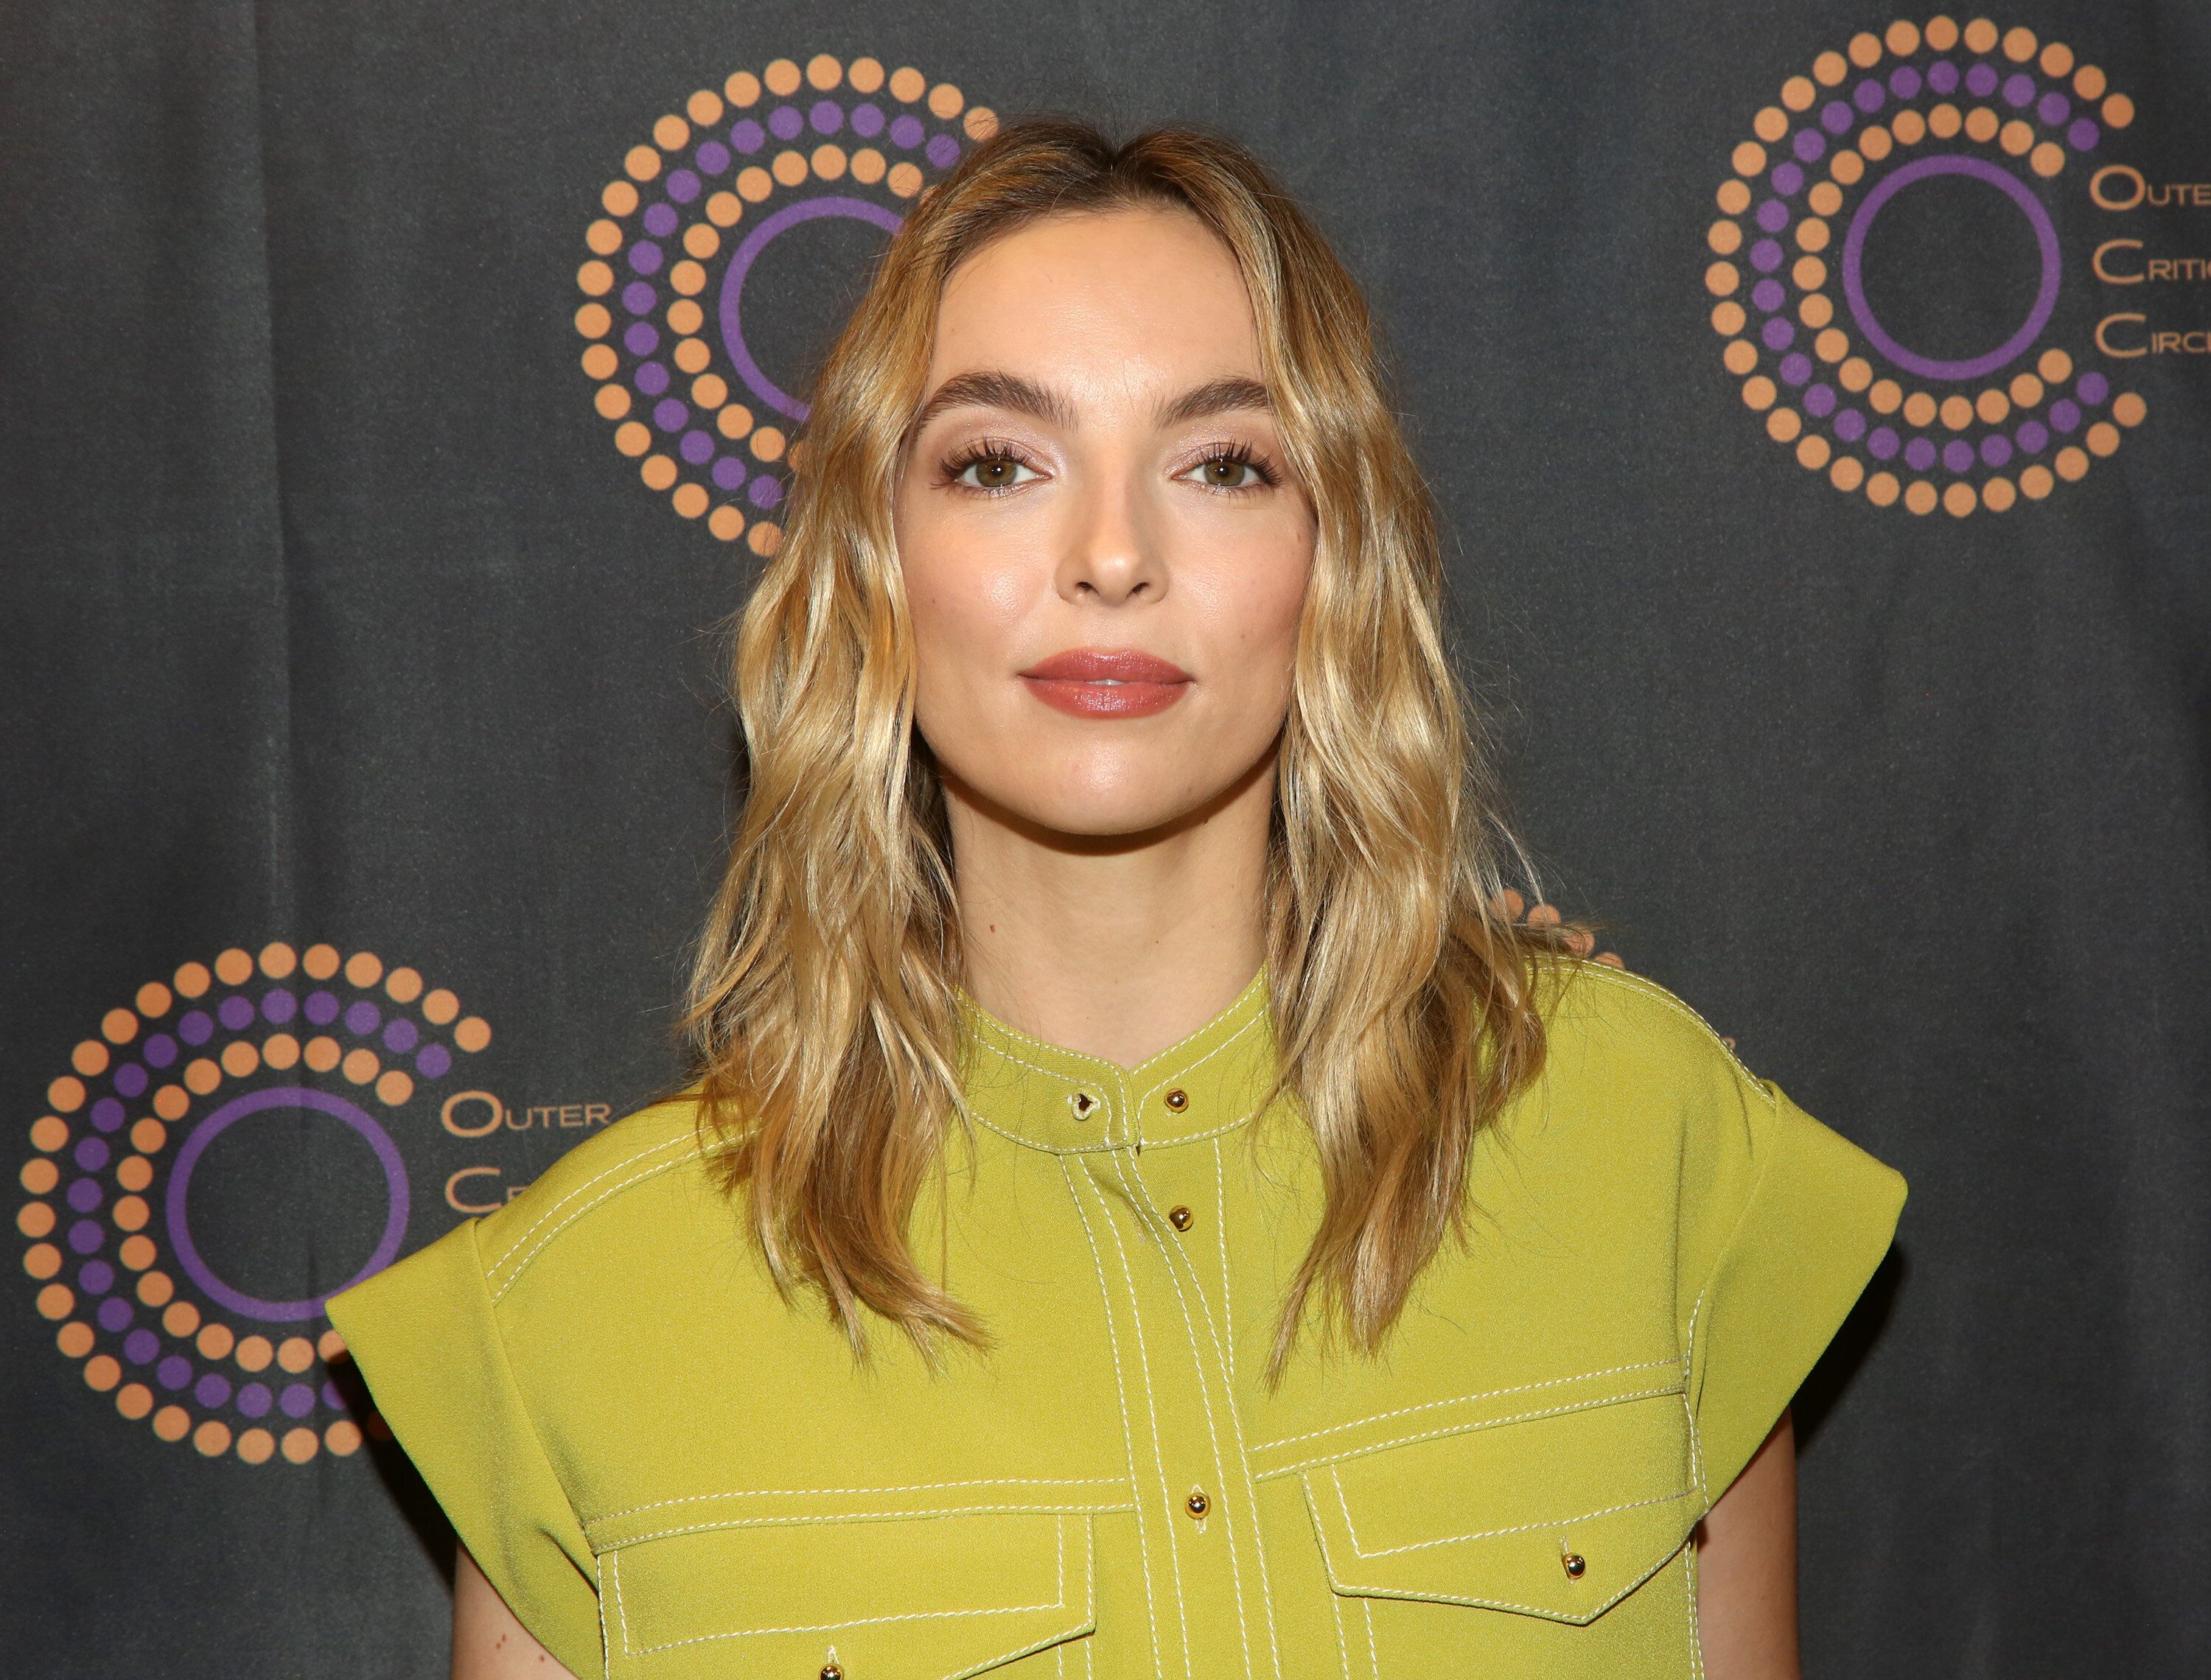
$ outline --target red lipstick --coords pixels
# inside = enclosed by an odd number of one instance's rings
[[[1149,716],[1165,710],[1182,698],[1192,680],[1190,674],[1168,661],[1142,650],[1074,649],[1054,655],[1018,674],[1033,695],[1051,706],[1075,716],[1114,718]]]

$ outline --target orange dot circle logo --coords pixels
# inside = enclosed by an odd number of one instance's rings
[[[1955,518],[2043,499],[2112,455],[2147,413],[2144,398],[2092,362],[2100,347],[2095,333],[2057,318],[2064,260],[2050,206],[2060,185],[2087,172],[2111,135],[2134,124],[2135,103],[2064,42],[2041,40],[2032,29],[1939,16],[1859,33],[1786,79],[1733,152],[1706,236],[1705,286],[1724,365],[1771,439],[1843,493],[1924,516],[1940,508]],[[1882,314],[1867,285],[1867,247],[1885,212],[1925,182],[1938,179],[1981,194],[2030,233],[2032,251],[2019,277],[2032,300],[1995,343],[1969,354],[1931,354]],[[1916,296],[1939,297],[1948,281],[1935,274],[1906,275]]]
[[[372,1411],[359,1418],[330,1372],[344,1345],[323,1314],[326,1299],[398,1258],[413,1198],[393,1123],[421,1107],[437,1112],[438,1092],[461,1061],[488,1045],[492,1029],[448,990],[370,952],[271,943],[255,954],[232,947],[209,963],[189,962],[105,1013],[46,1090],[46,1110],[32,1122],[16,1220],[39,1314],[57,1324],[55,1345],[126,1421],[146,1423],[158,1438],[253,1464],[351,1455],[381,1423]],[[385,1206],[373,1250],[331,1286],[288,1300],[251,1293],[221,1273],[191,1217],[193,1179],[209,1147],[239,1122],[276,1111],[347,1127],[370,1147],[384,1179]]]
[[[848,63],[824,53],[736,71],[657,119],[602,192],[575,280],[585,299],[574,316],[597,413],[610,425],[615,449],[637,463],[640,480],[681,516],[763,556],[773,553],[809,407],[762,365],[760,325],[775,312],[776,293],[756,281],[760,256],[792,230],[826,221],[851,221],[888,235],[901,224],[904,210],[997,124],[991,110],[971,104],[958,86],[863,56]]]

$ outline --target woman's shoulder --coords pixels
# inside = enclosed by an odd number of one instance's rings
[[[501,1209],[458,1223],[407,1257],[331,1298],[326,1307],[383,1418],[421,1471],[467,1546],[525,1624],[576,1673],[597,1672],[597,1601],[589,1585],[593,1553],[576,1514],[575,1417],[626,1420],[633,1398],[625,1387],[639,1325],[661,1276],[680,1280],[713,1226],[714,1191],[697,1138],[695,1106],[686,1096],[640,1109],[580,1142]]]
[[[681,1242],[687,1214],[712,1213],[716,1230],[728,1225],[727,1202],[712,1180],[712,1157],[723,1146],[701,1136],[696,1087],[633,1111],[569,1150],[506,1205],[478,1220],[476,1240],[488,1287],[496,1302],[536,1271],[599,1266],[621,1254],[650,1264],[660,1248]]]
[[[1647,1111],[1654,1099],[1772,1109],[1778,1095],[1770,1085],[1752,1073],[1727,1040],[1688,1002],[1654,981],[1602,962],[1570,957],[1546,962],[1540,994],[1547,1034],[1543,1082],[1554,1089],[1567,1085],[1592,1097],[1608,1093]]]
[[[368,1330],[372,1318],[417,1318],[445,1308],[505,1323],[530,1290],[517,1287],[539,1273],[617,1272],[627,1266],[653,1267],[681,1258],[687,1239],[695,1247],[698,1233],[733,1230],[727,1203],[708,1170],[715,1147],[700,1140],[694,1091],[687,1091],[637,1109],[577,1144],[497,1211],[461,1220],[389,1267],[330,1297],[327,1309],[351,1345],[350,1320]]]
[[[1550,970],[1546,980],[1547,1049],[1542,1070],[1515,1102],[1506,1136],[1551,1161],[1602,1222],[1628,1206],[1674,1205],[1682,1227],[1675,1235],[1691,1269],[1708,1264],[1717,1244],[1754,1212],[1754,1195],[1763,1195],[1796,1229],[1808,1230],[1801,1202],[1820,1202],[1831,1216],[1855,1220],[1876,1260],[1905,1198],[1902,1177],[1798,1106],[1776,1080],[1754,1074],[1706,1020],[1675,994],[1651,980],[1585,959],[1568,959]]]

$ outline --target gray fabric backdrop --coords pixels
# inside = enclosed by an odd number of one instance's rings
[[[2187,1674],[2211,1666],[2207,1307],[2207,448],[2211,442],[2211,14],[2196,0],[2019,4],[1984,34],[1851,3],[816,4],[16,3],[0,13],[0,1091],[25,1268],[0,1320],[0,1668],[13,1677],[442,1674],[451,1538],[318,1343],[320,1296],[489,1202],[671,1075],[670,1006],[724,826],[731,753],[712,632],[753,575],[807,372],[899,207],[987,121],[974,108],[1218,123],[1270,157],[1370,284],[1397,354],[1406,420],[1448,515],[1461,645],[1507,736],[1517,813],[1565,906],[1599,916],[1627,964],[1680,990],[1806,1107],[1906,1173],[1913,1190],[1899,1248],[1803,1399],[1803,1615],[1812,1675]]]

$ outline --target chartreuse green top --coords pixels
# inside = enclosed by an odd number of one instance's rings
[[[647,1108],[577,1147],[521,1196],[333,1300],[330,1308],[386,1417],[483,1568],[524,1624],[576,1675],[940,1680],[977,1674],[1264,1680],[1392,1676],[1696,1676],[1693,1527],[1760,1443],[1887,1249],[1905,1192],[1901,1180],[1747,1072],[1693,1013],[1658,987],[1592,964],[1572,964],[1553,1018],[1548,1064],[1478,1151],[1469,1238],[1429,1265],[1379,1359],[1303,1346],[1278,1387],[1263,1379],[1280,1299],[1319,1205],[1313,1150],[1294,1109],[1259,1112],[1273,1059],[1263,976],[1202,1030],[1133,1070],[1033,1040],[975,1013],[966,1087],[974,1124],[918,1213],[917,1248],[996,1337],[987,1355],[955,1352],[935,1375],[888,1331],[863,1368],[815,1304],[781,1300],[699,1153],[688,1103]]]

